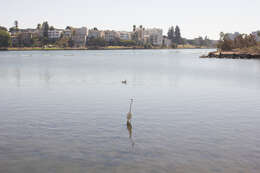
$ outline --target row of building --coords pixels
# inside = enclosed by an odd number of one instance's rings
[[[102,31],[95,28],[93,29],[88,29],[85,27],[69,29],[52,29],[48,30],[48,39],[56,41],[63,37],[72,39],[75,47],[85,47],[86,43],[88,39],[94,39],[101,38],[108,42],[114,41],[119,39],[120,40],[133,40],[139,43],[144,44],[150,44],[156,46],[163,46],[161,45],[170,46],[172,42],[165,36],[163,36],[163,30],[156,28],[146,29],[141,26],[137,28],[134,25],[133,31],[130,32],[126,31],[104,30]],[[16,43],[18,39],[19,34],[19,40],[23,40],[24,42],[28,42],[35,35],[40,37],[43,36],[45,31],[42,29],[21,29],[18,34],[15,32],[11,33],[12,37],[12,43]]]

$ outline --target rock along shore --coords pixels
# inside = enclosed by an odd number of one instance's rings
[[[219,52],[221,51],[214,51],[216,52],[211,52],[207,55],[201,56],[201,58],[223,58],[240,59],[260,59],[260,54],[258,53],[248,53],[232,51],[225,51]]]

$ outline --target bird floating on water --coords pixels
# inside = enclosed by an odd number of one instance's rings
[[[124,80],[123,79],[122,84],[127,84],[127,82],[128,81]]]

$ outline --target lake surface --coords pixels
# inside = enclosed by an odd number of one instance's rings
[[[103,51],[44,51],[22,52],[0,52],[0,173],[7,173],[117,173],[225,173],[260,173],[260,60],[206,59],[200,59],[199,56],[210,51],[202,50],[125,50]],[[134,99],[132,112],[133,116],[131,125],[125,123],[131,97]],[[121,80],[127,80],[127,84],[122,84]]]

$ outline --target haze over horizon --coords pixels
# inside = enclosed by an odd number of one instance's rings
[[[114,2],[102,0],[98,1],[82,0],[76,0],[72,1],[66,0],[48,0],[42,1],[24,0],[23,2],[16,0],[3,1],[0,7],[2,14],[0,17],[0,24],[9,28],[14,25],[14,21],[18,20],[20,28],[35,28],[37,24],[47,20],[51,26],[58,28],[64,28],[69,25],[76,27],[85,26],[89,28],[96,27],[101,30],[105,29],[122,30],[131,31],[133,25],[142,25],[147,28],[153,27],[162,28],[166,34],[169,27],[179,25],[181,29],[182,36],[186,38],[192,38],[200,36],[208,36],[212,39],[218,39],[220,31],[227,32],[233,32],[237,31],[241,33],[250,33],[253,31],[260,30],[260,22],[258,13],[260,5],[260,1],[256,0],[247,1],[243,0],[231,0],[227,1],[221,0],[216,1],[198,0],[196,2],[185,0],[181,1],[175,0],[163,0],[159,1],[153,0],[145,0],[141,1],[135,0],[130,1],[114,0]]]

